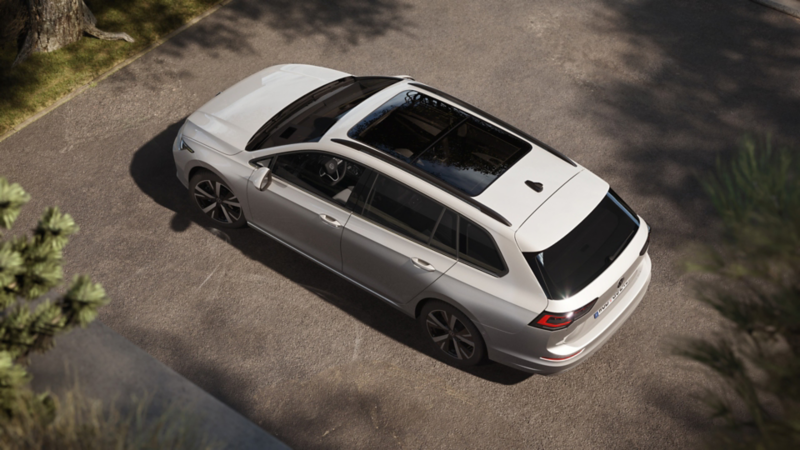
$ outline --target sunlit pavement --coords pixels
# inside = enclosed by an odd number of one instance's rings
[[[0,173],[23,185],[34,198],[17,223],[32,225],[44,206],[57,205],[74,216],[82,229],[66,250],[66,274],[87,273],[105,286],[114,301],[100,313],[103,323],[295,448],[683,448],[698,443],[709,424],[698,400],[711,383],[697,368],[671,355],[670,344],[676,336],[709,334],[714,328],[710,313],[691,299],[691,288],[679,265],[686,245],[714,237],[714,220],[694,175],[711,167],[717,155],[730,151],[745,131],[768,131],[794,145],[800,144],[800,21],[745,0],[663,1],[407,1],[325,0],[264,2],[237,0],[0,144]],[[356,74],[407,74],[455,95],[537,136],[604,178],[652,225],[653,282],[641,306],[608,344],[577,369],[555,377],[529,376],[495,364],[466,373],[443,364],[429,354],[411,319],[250,229],[218,233],[188,208],[186,191],[177,180],[169,148],[182,120],[220,90],[263,67],[288,62],[317,64]]]

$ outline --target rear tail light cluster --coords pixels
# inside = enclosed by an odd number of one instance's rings
[[[571,324],[579,319],[590,311],[598,300],[597,298],[588,304],[574,311],[565,313],[553,313],[545,311],[535,318],[529,325],[533,327],[539,328],[551,331],[555,331],[565,329]]]

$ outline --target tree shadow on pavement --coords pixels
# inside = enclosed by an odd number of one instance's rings
[[[325,43],[341,48],[347,48],[356,45],[363,40],[369,40],[392,32],[404,30],[412,26],[405,16],[411,6],[403,1],[389,0],[308,0],[304,1],[280,0],[265,2],[249,0],[237,0],[225,6],[214,14],[214,20],[203,21],[197,24],[191,33],[182,33],[171,40],[171,48],[166,51],[173,54],[190,45],[198,45],[212,52],[221,50],[239,53],[257,54],[259,50],[247,44],[247,29],[250,33],[275,32],[288,43],[298,39],[322,38]]]
[[[650,219],[680,212],[684,228],[663,231],[667,246],[679,245],[690,239],[704,239],[696,232],[709,229],[710,209],[696,177],[713,167],[716,157],[734,149],[745,133],[769,133],[786,142],[800,142],[800,76],[800,21],[748,1],[707,0],[702,2],[683,0],[668,2],[645,0],[623,2],[604,0],[608,13],[591,24],[599,36],[615,36],[616,44],[609,61],[595,60],[596,79],[591,82],[593,89],[586,102],[577,105],[582,112],[593,115],[592,122],[599,124],[602,133],[622,150],[623,160],[597,161],[603,177],[614,174],[644,199]]]
[[[438,359],[420,335],[415,321],[382,301],[280,244],[252,229],[217,230],[208,222],[207,218],[191,207],[186,189],[175,176],[175,168],[170,149],[183,120],[169,127],[141,148],[134,154],[130,168],[130,174],[138,187],[158,204],[175,212],[170,224],[173,231],[183,232],[194,222],[229,243],[243,254],[297,284],[312,292],[320,298],[377,331],[419,352]],[[463,370],[468,373],[492,382],[509,385],[524,381],[532,375],[497,364],[487,364]],[[214,386],[205,386],[201,380],[200,385],[211,392]],[[223,400],[231,404],[232,400],[223,396]]]
[[[592,26],[598,36],[615,36],[610,56],[591,44],[587,53],[598,59],[592,61],[591,93],[575,107],[600,129],[598,133],[618,149],[613,160],[596,157],[593,170],[605,178],[614,178],[653,227],[653,267],[662,266],[658,279],[654,274],[651,290],[679,291],[682,287],[680,263],[686,256],[679,252],[692,242],[709,241],[718,238],[717,219],[698,179],[714,167],[716,158],[732,153],[743,135],[750,133],[771,134],[781,143],[798,146],[800,136],[800,21],[748,1],[679,1],[637,0],[624,2],[604,0],[606,14],[597,16]],[[698,424],[709,426],[708,415],[686,407],[686,399],[702,393],[682,391],[676,398],[675,387],[653,385],[647,402],[699,434]],[[664,304],[647,310],[653,319],[666,326],[676,324],[673,335],[703,332],[688,325],[693,300],[669,295]],[[675,376],[685,376],[685,368],[677,367]]]

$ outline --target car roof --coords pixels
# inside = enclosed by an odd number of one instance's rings
[[[425,183],[448,193],[450,197],[472,207],[502,226],[516,230],[553,194],[568,181],[584,169],[563,155],[523,132],[488,114],[449,95],[411,80],[404,80],[385,89],[363,102],[339,120],[326,134],[323,139],[342,146],[348,146],[356,150],[361,146],[361,152],[371,153],[372,158],[384,160],[399,170],[412,174],[418,181],[413,184]],[[455,192],[433,177],[427,177],[413,166],[390,155],[348,137],[348,131],[363,119],[397,94],[410,90],[415,90],[454,106],[471,115],[498,127],[530,144],[532,149],[492,183],[479,195],[471,197]],[[541,191],[529,187],[533,183],[541,183]],[[382,153],[395,161],[390,160],[375,153]]]

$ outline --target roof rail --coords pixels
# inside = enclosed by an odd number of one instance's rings
[[[336,138],[332,138],[331,141],[368,154],[397,167],[442,189],[451,194],[490,217],[505,225],[510,227],[511,223],[500,214],[484,205],[451,185],[406,162],[393,157],[390,155],[363,144],[354,141]]]
[[[560,152],[530,135],[515,127],[474,106],[439,90],[417,82],[412,82],[408,85],[425,89],[450,101],[462,107],[473,111],[508,129],[530,141],[573,166],[577,167],[576,163]]]

